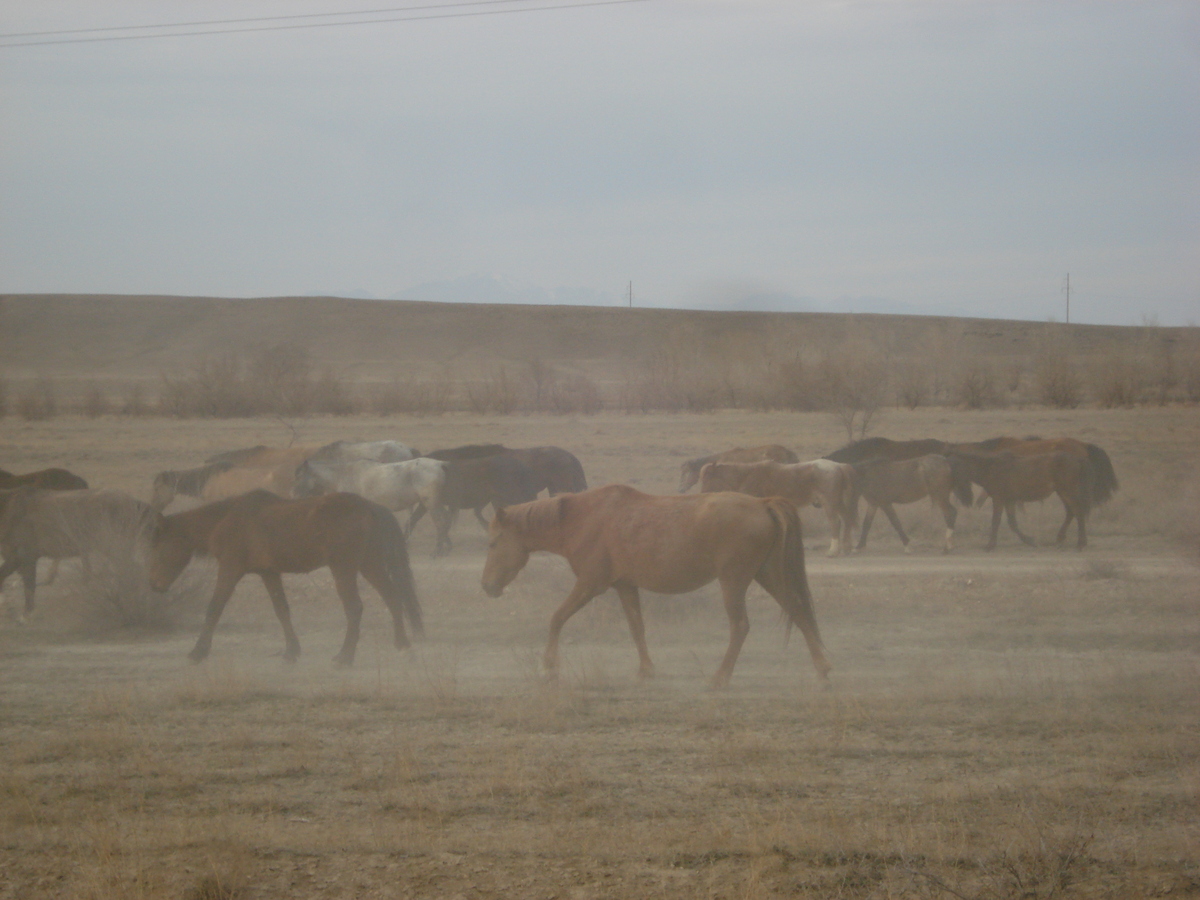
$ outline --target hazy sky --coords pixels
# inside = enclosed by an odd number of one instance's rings
[[[1200,322],[1200,2],[969,2],[788,2],[764,0],[647,0],[623,5],[336,27],[0,49],[0,291],[256,296],[316,293],[482,299],[489,294],[617,304],[632,280],[635,304],[708,308],[889,309],[1037,319],[1063,316],[1063,278],[1071,273],[1073,322],[1182,324]],[[378,8],[396,0],[193,0],[0,0],[3,34]],[[512,0],[513,9],[579,0]],[[449,6],[442,12],[502,9],[504,5]]]

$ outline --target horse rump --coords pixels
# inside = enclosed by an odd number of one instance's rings
[[[1091,500],[1097,505],[1107,502],[1120,486],[1109,456],[1100,446],[1090,443],[1085,443],[1089,463],[1092,471]]]

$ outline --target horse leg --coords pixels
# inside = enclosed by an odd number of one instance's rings
[[[1056,536],[1056,545],[1060,545],[1064,542],[1067,530],[1070,523],[1075,516],[1075,512],[1071,504],[1064,499],[1065,518]]]
[[[360,632],[363,607],[357,584],[357,571],[352,569],[348,570],[340,567],[333,571],[336,590],[342,602],[347,621],[347,629],[342,648],[334,658],[334,664],[338,666],[349,666],[353,664]]]
[[[557,678],[559,663],[558,645],[561,631],[567,620],[595,597],[600,592],[600,591],[579,579],[566,599],[551,617],[548,641],[543,660],[545,668],[552,680]]]
[[[937,502],[942,512],[946,528],[944,543],[943,548],[943,553],[950,553],[953,549],[953,537],[957,514],[957,510],[950,502],[948,496],[943,496]]]
[[[0,595],[2,597],[3,585],[7,578],[19,569],[19,563],[15,557],[11,560],[5,560],[0,566]]]
[[[822,503],[831,531],[831,541],[829,549],[826,554],[827,557],[836,557],[842,555],[841,537],[842,533],[842,519],[833,502],[823,501]]]
[[[867,538],[877,507],[868,503],[867,509],[861,527],[859,540],[855,549],[860,550],[864,549],[867,541]]]
[[[1009,526],[1024,544],[1028,546],[1035,546],[1035,541],[1031,538],[1020,531],[1016,521],[1015,510],[1015,503],[1010,503],[1005,506],[1006,515]]]
[[[638,651],[640,661],[638,674],[641,679],[654,676],[654,667],[649,655],[645,639],[645,632],[638,588],[634,585],[624,582],[613,585],[617,592],[634,641]]]
[[[997,541],[999,527],[1004,508],[997,499],[992,497],[992,517],[989,542],[985,546],[985,551],[990,551],[995,549]]]
[[[234,589],[244,573],[240,571],[230,571],[219,567],[217,581],[206,614],[205,624],[199,637],[189,656],[192,661],[198,663],[204,660],[209,654],[215,628]]]
[[[59,559],[55,558],[51,558],[50,562],[50,566],[47,577],[43,582],[40,582],[40,586],[49,586],[56,580],[59,569]]]
[[[909,539],[903,528],[901,523],[891,503],[885,503],[880,506],[889,522],[900,537],[905,553],[910,553]]]
[[[403,604],[396,588],[384,565],[374,560],[363,562],[361,572],[364,578],[380,595],[392,615],[394,627],[394,646],[398,649],[404,649],[411,646],[403,623]]]
[[[425,514],[427,510],[426,506],[422,503],[418,503],[411,512],[407,523],[404,530],[406,539],[410,537],[416,524]]]
[[[300,644],[293,628],[290,612],[290,608],[285,594],[280,573],[274,572],[263,572],[260,576],[273,604],[274,610],[283,628],[285,639],[284,661],[294,663],[300,654]]]
[[[435,557],[451,551],[452,545],[449,536],[449,531],[454,517],[453,512],[443,507],[436,507],[430,514],[435,526],[437,538],[434,554]]]
[[[745,597],[748,584],[740,579],[723,579],[720,582],[730,627],[730,641],[723,659],[709,685],[714,690],[722,689],[728,686],[736,661],[749,630],[749,625]]]
[[[484,518],[482,511],[487,505],[486,503],[473,509],[474,513],[477,520],[484,529],[487,530],[489,526],[488,520]]]
[[[798,627],[804,637],[817,672],[822,681],[828,686],[828,675],[832,667],[825,657],[806,578],[795,587],[782,583],[778,583],[771,566],[765,565],[754,578],[775,599],[788,618],[789,624]]]

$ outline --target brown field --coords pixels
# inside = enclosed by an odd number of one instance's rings
[[[459,518],[452,555],[432,560],[432,529],[417,530],[411,549],[427,621],[427,639],[404,654],[390,648],[387,613],[369,590],[358,664],[348,672],[331,667],[344,624],[326,573],[285,578],[305,655],[292,667],[281,661],[282,635],[260,583],[240,585],[203,666],[186,661],[212,573],[195,562],[166,629],[105,627],[104,608],[72,562],[44,589],[31,626],[0,620],[0,898],[563,897],[1113,898],[1200,895],[1200,598],[1197,588],[1200,410],[1177,406],[1113,410],[887,411],[875,434],[971,439],[1005,433],[1077,436],[1107,448],[1123,485],[1113,502],[1093,515],[1086,552],[1022,546],[1005,530],[997,554],[983,554],[985,511],[966,512],[952,557],[938,555],[940,527],[927,503],[900,508],[917,550],[907,557],[882,516],[862,557],[824,559],[824,516],[805,511],[811,584],[833,669],[831,691],[820,690],[801,640],[786,648],[774,603],[752,588],[751,631],[728,691],[705,690],[728,636],[717,593],[647,598],[648,638],[659,676],[644,683],[615,597],[600,597],[564,630],[564,679],[553,687],[537,669],[549,616],[572,582],[563,560],[538,554],[501,600],[486,600],[478,584],[486,542],[470,516]],[[604,414],[592,416],[476,416],[207,420],[58,417],[42,421],[0,420],[0,467],[20,471],[58,464],[145,498],[156,470],[194,465],[210,452],[237,446],[393,436],[424,449],[473,441],[562,445],[579,455],[593,485],[622,480],[654,492],[672,491],[681,459],[739,444],[780,442],[811,458],[843,442],[843,427],[828,413]],[[1024,511],[1028,530],[1046,544],[1058,526],[1061,506],[1054,499]],[[15,580],[4,589],[10,608],[21,595]]]

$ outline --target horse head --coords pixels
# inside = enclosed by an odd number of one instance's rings
[[[488,553],[481,580],[481,586],[488,596],[499,597],[526,564],[530,555],[530,550],[525,544],[517,524],[506,511],[505,507],[497,509],[489,526]]]
[[[705,458],[684,461],[680,466],[680,478],[678,490],[679,493],[685,493],[699,481],[700,473]]]
[[[172,517],[157,514],[156,518],[148,529],[149,547],[146,569],[147,580],[153,591],[165,592],[184,570],[193,556],[194,549],[186,532]]]
[[[318,496],[333,490],[333,487],[327,473],[321,471],[321,465],[311,458],[301,463],[295,470],[292,491],[293,497],[300,498]]]

